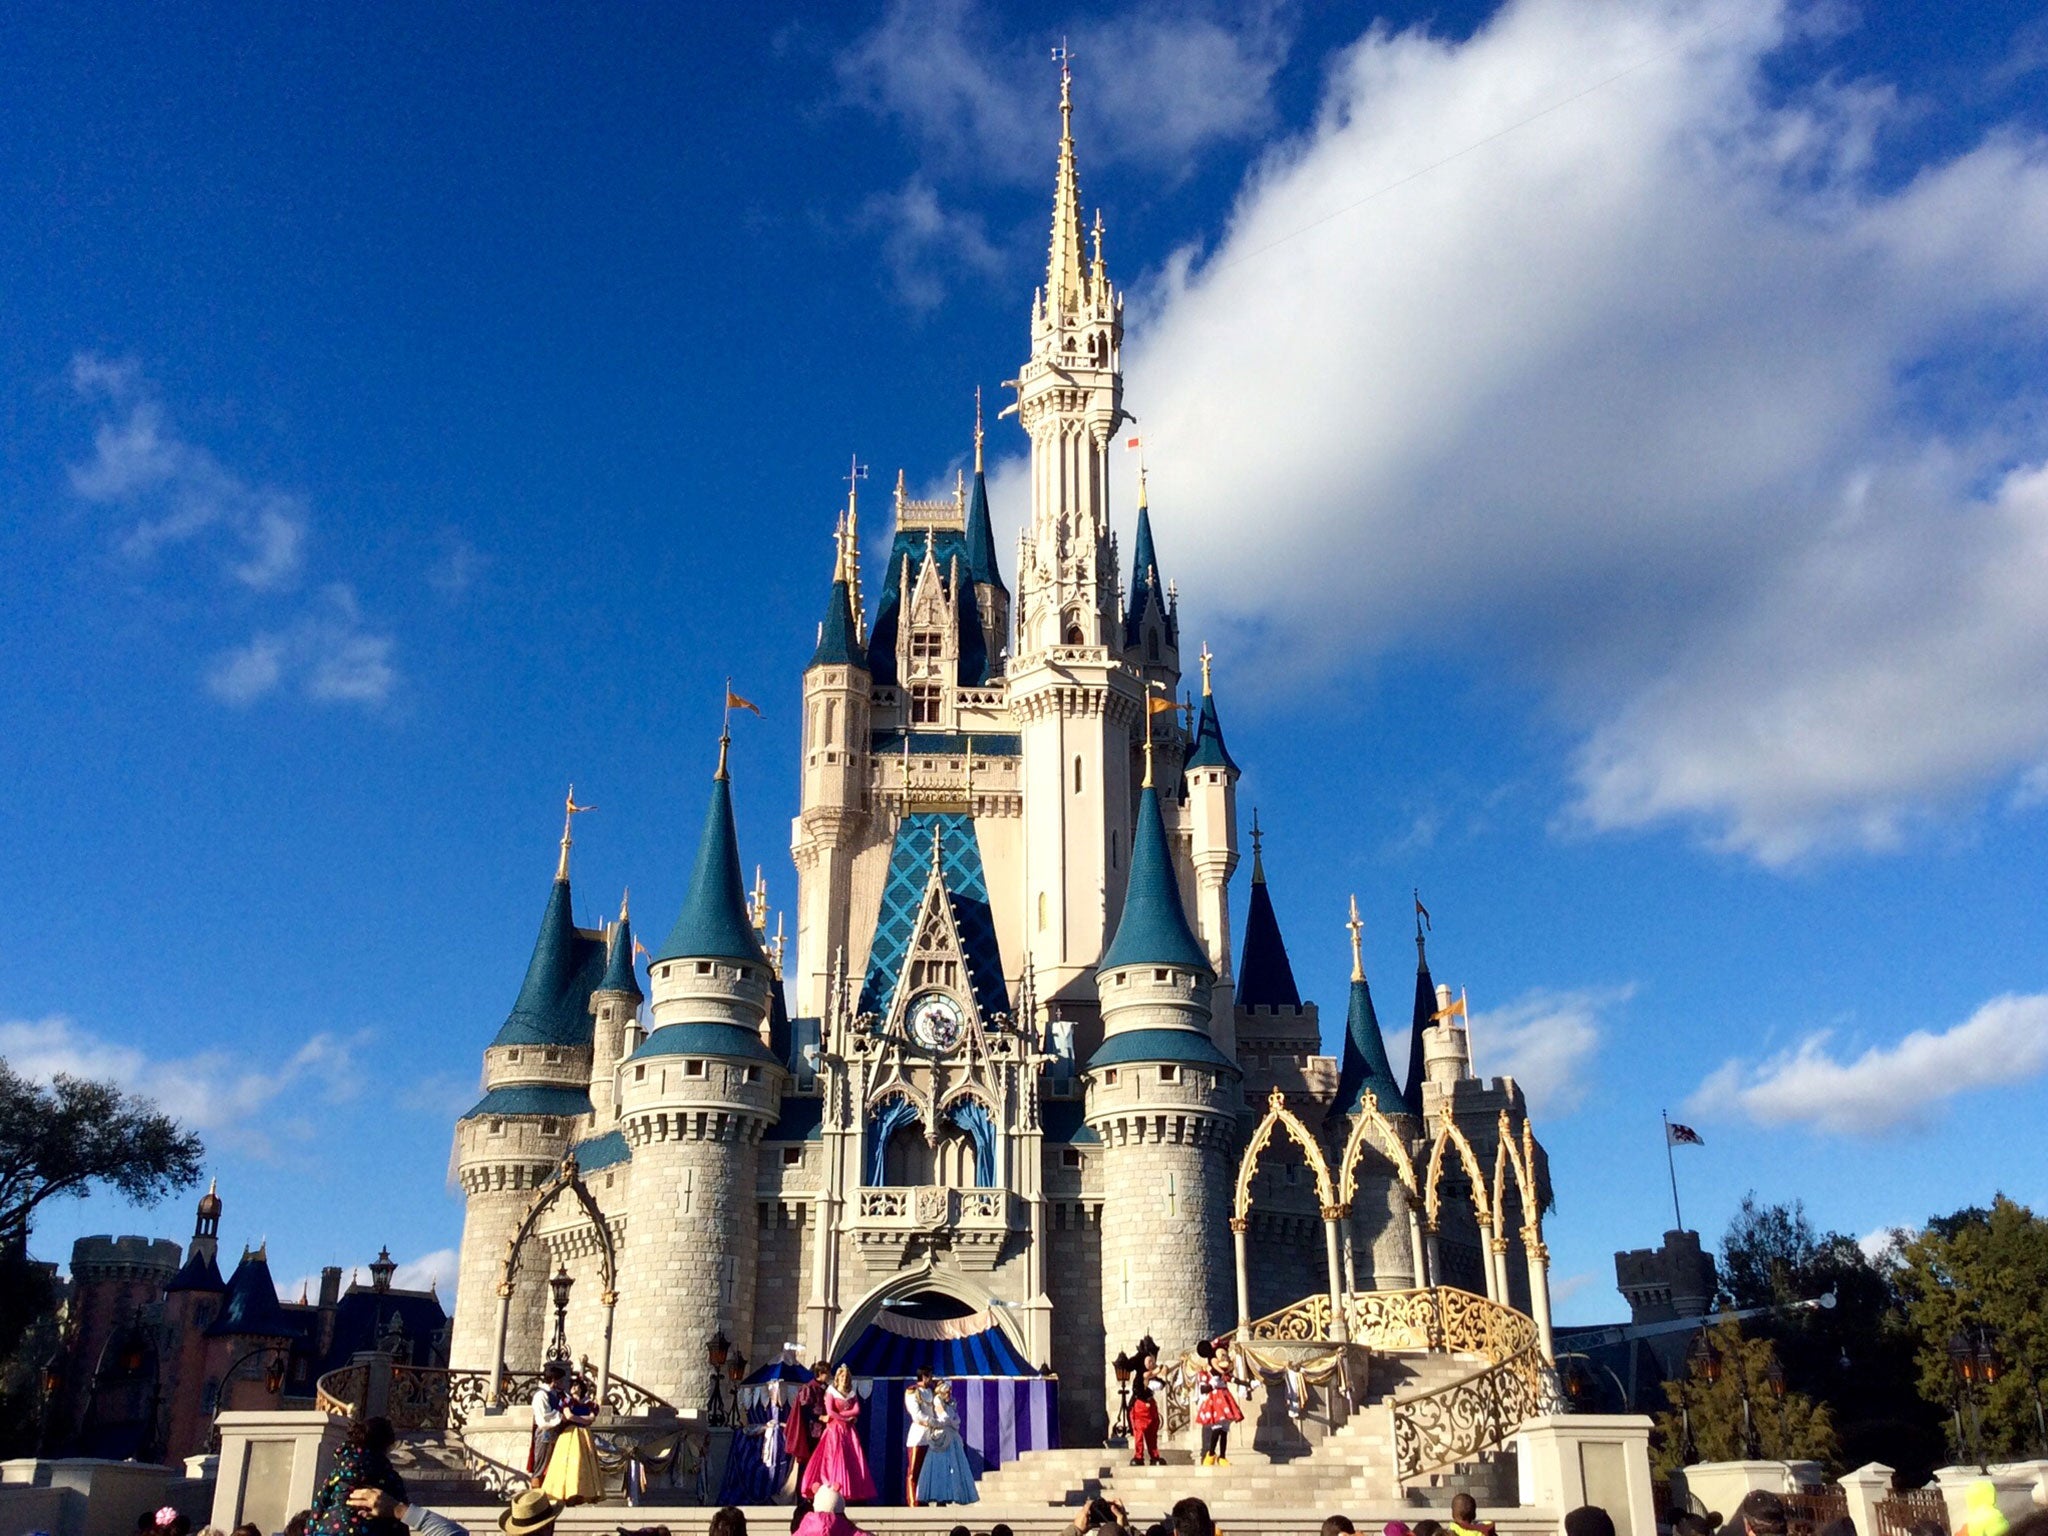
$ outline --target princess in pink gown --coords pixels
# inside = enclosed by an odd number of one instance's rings
[[[842,1364],[834,1375],[831,1387],[825,1392],[823,1425],[818,1444],[805,1470],[800,1493],[810,1498],[821,1485],[828,1484],[840,1491],[848,1502],[866,1502],[875,1499],[875,1490],[856,1428],[861,1409],[849,1368]]]

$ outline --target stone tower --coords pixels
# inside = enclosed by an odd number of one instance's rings
[[[1186,922],[1161,820],[1159,798],[1147,775],[1140,798],[1129,888],[1115,936],[1101,957],[1098,973],[1104,1037],[1084,1068],[1086,1121],[1103,1143],[1102,1314],[1110,1348],[1126,1348],[1149,1330],[1168,1351],[1184,1350],[1229,1324],[1232,1308],[1230,1188],[1243,1076],[1234,1060],[1217,1049],[1209,1034],[1212,968]]]
[[[496,1308],[479,1302],[496,1296],[507,1249],[536,1190],[551,1178],[592,1110],[593,1021],[587,1001],[608,960],[605,935],[578,929],[573,922],[569,873],[570,831],[566,816],[558,865],[528,969],[513,1008],[484,1055],[484,1096],[456,1125],[454,1173],[466,1197],[457,1294],[471,1303],[459,1307],[451,1349],[454,1360],[488,1366],[495,1349]],[[512,1294],[506,1363],[517,1370],[537,1366],[544,1343],[547,1256],[531,1237],[519,1263],[524,1282]]]
[[[690,1402],[703,1379],[705,1342],[718,1335],[743,1343],[753,1339],[758,1228],[756,1210],[757,1144],[775,1122],[787,1072],[762,1041],[775,974],[747,911],[732,808],[727,743],[724,739],[688,894],[674,927],[650,965],[654,1029],[621,1065],[618,1094],[621,1128],[631,1152],[635,1200],[621,1255],[622,1298],[618,1319],[622,1374],[673,1402]]]
[[[799,964],[797,1013],[814,1018],[823,1014],[832,965],[847,943],[853,865],[868,817],[872,683],[857,610],[857,488],[849,494],[848,514],[837,533],[837,561],[817,644],[803,677],[803,798],[791,845],[800,876],[797,945]]]

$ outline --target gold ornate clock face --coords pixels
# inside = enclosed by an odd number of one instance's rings
[[[966,1021],[960,1005],[945,993],[927,992],[913,999],[907,1011],[907,1025],[910,1036],[918,1044],[929,1050],[946,1053],[959,1044],[964,1035]]]

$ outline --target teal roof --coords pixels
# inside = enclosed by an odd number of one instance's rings
[[[822,1141],[823,1100],[821,1096],[789,1094],[781,1100],[779,1120],[763,1139],[780,1142]]]
[[[1084,1070],[1090,1071],[1123,1064],[1162,1062],[1195,1065],[1239,1074],[1239,1066],[1216,1046],[1207,1034],[1199,1030],[1168,1027],[1135,1029],[1108,1036],[1087,1062]]]
[[[222,1311],[207,1331],[209,1336],[299,1337],[303,1330],[298,1322],[287,1316],[279,1302],[266,1257],[260,1250],[245,1254],[227,1284]]]
[[[678,917],[655,960],[717,958],[767,963],[748,912],[731,801],[729,778],[722,765],[714,780],[689,889]]]
[[[1437,1009],[1435,989],[1426,958],[1426,947],[1423,935],[1417,932],[1418,965],[1410,1041],[1410,1048],[1402,1096],[1412,1113],[1420,1114],[1424,1068],[1424,1033]]]
[[[1223,767],[1233,774],[1241,772],[1227,749],[1212,693],[1204,692],[1192,749],[1184,764],[1184,769]]]
[[[602,975],[605,959],[603,940],[585,937],[572,921],[570,883],[563,877],[552,883],[540,930],[523,984],[511,1012],[492,1042],[493,1046],[583,1046],[592,1042],[594,1023],[589,1011],[589,997]]]
[[[925,560],[927,532],[923,530],[897,531],[867,648],[869,669],[876,684],[893,685],[898,682],[896,651],[902,598],[906,582],[913,591]],[[973,562],[964,531],[953,529],[930,530],[931,556],[942,579],[950,576],[957,566],[961,578],[955,596],[955,617],[959,632],[958,684],[977,687],[989,681],[990,668],[972,576]]]
[[[792,1046],[792,1027],[782,979],[778,976],[771,980],[768,1022],[768,1047],[777,1061],[787,1065],[791,1064]]]
[[[1400,1086],[1394,1078],[1367,980],[1361,976],[1352,980],[1339,1082],[1329,1114],[1341,1118],[1356,1112],[1367,1089],[1374,1094],[1384,1114],[1404,1113],[1409,1107]]]
[[[592,1105],[586,1089],[556,1084],[523,1084],[492,1089],[460,1119],[466,1120],[488,1116],[544,1116],[571,1118],[592,1113]]]
[[[638,983],[633,948],[634,942],[629,918],[623,912],[612,933],[605,972],[596,990],[624,994],[639,999],[645,996]]]
[[[1167,606],[1164,584],[1160,578],[1148,507],[1140,504],[1125,618],[1125,645],[1134,646],[1139,642],[1142,624],[1148,605],[1156,604],[1171,639],[1172,625]]]
[[[1101,1142],[1099,1133],[1085,1123],[1085,1102],[1078,1098],[1043,1098],[1041,1102],[1041,1130],[1046,1140],[1054,1143],[1081,1144]]]
[[[1007,591],[1001,575],[992,529],[984,473],[977,468],[968,505],[964,542],[967,553],[967,568],[973,582]]]
[[[730,1023],[682,1023],[665,1025],[654,1030],[626,1060],[640,1061],[663,1056],[710,1057],[781,1064],[754,1030]]]
[[[1141,794],[1131,853],[1128,888],[1116,933],[1097,964],[1098,973],[1133,965],[1168,966],[1214,975],[1208,958],[1188,926],[1181,903],[1178,880],[1167,848],[1156,789],[1148,785]]]
[[[1255,859],[1244,938],[1238,970],[1236,1000],[1240,1005],[1301,1007],[1300,996],[1261,867]]]
[[[867,668],[867,655],[858,637],[848,582],[838,578],[832,585],[816,649],[807,667],[842,666]]]
[[[967,812],[915,812],[902,818],[896,829],[858,1008],[860,1012],[887,1015],[906,962],[929,875],[934,830],[941,834],[941,874],[966,959],[969,985],[983,1020],[1011,1011],[989,900],[989,895],[973,819]]]
[[[621,1130],[613,1130],[580,1142],[571,1149],[581,1171],[586,1173],[625,1164],[631,1160],[631,1150]]]

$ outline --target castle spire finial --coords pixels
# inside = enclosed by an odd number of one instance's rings
[[[1211,670],[1213,657],[1204,640],[1200,653],[1200,660],[1202,675],[1202,692],[1205,698],[1212,695],[1212,685]]]
[[[1352,951],[1352,980],[1356,982],[1364,979],[1362,959],[1362,936],[1363,924],[1360,918],[1355,893],[1350,897],[1349,918],[1346,926],[1349,931]]]
[[[974,464],[977,476],[984,472],[984,433],[982,395],[981,387],[977,385],[975,391]]]
[[[714,777],[714,781],[725,781],[729,779],[729,756],[730,736],[729,723],[721,732],[719,743],[719,755]]]
[[[1251,836],[1253,847],[1253,862],[1252,879],[1254,883],[1264,883],[1265,879],[1262,860],[1262,848],[1263,832],[1259,821],[1258,808],[1254,806],[1252,815]]]
[[[1145,717],[1144,768],[1142,787],[1148,789],[1154,787],[1153,758],[1153,717],[1162,702],[1153,697],[1153,692],[1161,686],[1158,682],[1152,681],[1147,684]],[[1172,707],[1169,701],[1164,707]]]
[[[768,912],[766,883],[761,865],[757,864],[755,879],[752,892],[752,917],[755,928],[765,934]]]
[[[1051,55],[1061,68],[1061,135],[1045,301],[1055,323],[1079,308],[1084,289],[1083,246],[1079,190],[1072,135],[1071,53],[1064,39]]]
[[[565,801],[565,817],[558,862],[555,878],[557,882],[567,882],[569,878],[569,861],[572,842],[571,829],[574,815],[593,810],[595,806],[579,805],[575,802],[573,783],[570,783]]]
[[[622,923],[630,919],[630,887],[622,888],[622,896],[619,919]]]

